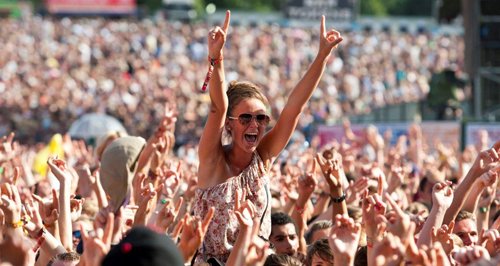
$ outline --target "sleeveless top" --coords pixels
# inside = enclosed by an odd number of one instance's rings
[[[260,223],[260,228],[259,235],[267,240],[271,232],[271,200],[269,186],[269,177],[265,172],[262,160],[256,151],[254,153],[252,160],[249,166],[238,175],[230,178],[224,182],[209,188],[196,190],[193,209],[195,214],[203,219],[211,206],[215,207],[214,215],[206,233],[202,246],[198,250],[198,254],[195,261],[196,263],[206,261],[211,257],[215,258],[224,263],[226,262],[237,238],[239,230],[239,224],[235,214],[230,214],[229,210],[234,210],[234,202],[236,190],[240,190],[240,195],[242,195],[243,189],[247,190],[247,198],[256,206],[256,215],[259,219]]]

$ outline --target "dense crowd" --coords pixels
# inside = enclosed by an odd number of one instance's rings
[[[55,132],[65,132],[76,118],[88,112],[105,112],[120,119],[131,134],[145,136],[151,133],[150,124],[158,123],[161,116],[157,111],[166,102],[176,103],[180,116],[176,134],[179,145],[195,141],[199,138],[208,110],[208,95],[200,93],[206,69],[206,24],[180,24],[157,20],[60,19],[32,17],[24,20],[1,19],[0,40],[0,136],[15,130],[19,140],[34,142],[46,140]],[[344,115],[368,113],[374,108],[397,103],[418,101],[428,95],[431,75],[453,64],[462,70],[464,45],[462,36],[437,35],[431,32],[419,33],[381,32],[344,32],[344,41],[336,57],[332,57],[322,80],[312,98],[309,107],[303,115],[298,129],[309,135],[315,124],[322,123],[334,124]],[[236,26],[231,29],[232,38],[228,40],[225,62],[228,69],[227,80],[252,80],[262,87],[272,106],[273,117],[284,107],[285,99],[314,57],[317,34],[311,29],[286,28],[274,25]]]
[[[416,265],[496,265],[500,264],[499,205],[498,181],[500,142],[489,148],[489,137],[478,139],[477,144],[460,151],[439,145],[435,152],[423,150],[419,125],[411,125],[407,142],[404,135],[394,147],[385,143],[375,131],[367,129],[364,137],[356,139],[347,123],[345,129],[349,139],[341,143],[335,141],[323,148],[312,147],[306,150],[293,144],[270,171],[272,202],[272,230],[268,241],[257,237],[259,220],[252,220],[255,208],[245,197],[246,191],[240,191],[231,221],[247,229],[246,242],[235,247],[226,265],[401,265],[409,263]],[[188,265],[198,248],[203,246],[204,236],[213,214],[202,217],[192,216],[193,202],[197,188],[197,165],[172,153],[174,116],[169,112],[142,151],[131,152],[126,155],[137,160],[136,174],[132,176],[115,169],[115,177],[103,170],[125,162],[121,151],[144,145],[145,141],[135,137],[119,137],[113,134],[102,140],[96,152],[82,142],[64,138],[64,158],[48,158],[49,169],[47,177],[36,174],[31,170],[33,148],[17,144],[12,134],[2,140],[0,152],[1,197],[0,202],[0,265],[101,265],[139,265]],[[119,186],[128,180],[131,200],[117,211],[107,208],[109,202],[125,193]],[[345,192],[346,214],[341,215],[329,193],[335,185]],[[223,265],[211,260],[208,265]],[[101,145],[109,146],[103,151]]]
[[[390,133],[381,135],[375,126],[367,126],[361,135],[355,135],[348,120],[343,121],[344,138],[320,147],[318,142],[289,142],[296,128],[303,130],[313,121],[324,123],[338,118],[344,113],[365,111],[374,106],[421,99],[427,92],[427,80],[432,71],[452,63],[460,63],[459,53],[446,47],[462,45],[452,37],[347,33],[326,29],[324,16],[318,30],[283,29],[276,27],[230,27],[230,11],[222,25],[207,32],[203,27],[164,23],[96,20],[62,21],[39,20],[8,22],[0,30],[4,42],[0,50],[3,109],[10,110],[3,118],[26,124],[24,129],[0,120],[4,136],[0,141],[0,265],[229,265],[496,265],[500,264],[500,188],[500,140],[493,140],[482,130],[475,143],[462,150],[436,142],[434,147],[425,146],[421,126],[414,124],[392,145]],[[131,133],[130,137],[121,132],[104,132],[93,146],[65,135],[54,137],[46,150],[35,144],[45,132],[60,132],[74,117],[90,111],[106,111],[121,117]],[[209,95],[198,92],[209,64]],[[46,171],[33,169],[46,152]],[[226,80],[249,79],[257,82],[236,81],[225,85]],[[293,87],[289,99],[284,93]],[[430,45],[427,38],[436,38]]]

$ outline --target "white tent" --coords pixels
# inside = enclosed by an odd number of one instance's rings
[[[126,134],[126,130],[120,122],[115,118],[106,114],[94,113],[89,114],[85,114],[75,121],[74,121],[69,130],[69,135],[73,138],[88,140],[96,140],[109,132],[114,131],[120,132]]]

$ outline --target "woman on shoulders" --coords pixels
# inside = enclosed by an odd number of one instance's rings
[[[235,194],[237,189],[256,205],[256,215],[260,221],[260,236],[266,239],[269,237],[271,227],[270,214],[270,195],[268,185],[269,180],[266,172],[287,144],[297,124],[300,115],[320,80],[331,52],[343,39],[336,30],[326,31],[324,15],[321,21],[319,50],[315,59],[303,77],[292,91],[274,127],[266,132],[270,119],[268,112],[269,104],[265,96],[257,86],[250,82],[232,81],[226,91],[223,61],[223,47],[226,39],[230,21],[230,12],[227,10],[223,28],[216,27],[209,32],[208,39],[209,60],[214,69],[209,84],[209,92],[211,100],[210,112],[199,145],[199,154],[198,189],[196,196],[194,209],[196,214],[203,217],[211,206],[216,206],[215,214],[207,232],[203,245],[200,249],[196,260],[206,260],[212,257],[225,263],[238,233],[238,223],[234,215],[230,215],[230,210],[234,209]],[[222,135],[225,130],[231,138],[230,144],[223,146]]]

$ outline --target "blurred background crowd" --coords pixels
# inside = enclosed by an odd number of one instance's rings
[[[132,134],[146,136],[151,132],[151,124],[158,123],[161,113],[156,112],[167,102],[176,105],[180,114],[177,133],[179,145],[198,140],[208,109],[208,96],[200,91],[206,67],[206,37],[208,25],[202,23],[188,24],[174,23],[160,19],[128,20],[86,19],[57,19],[35,17],[21,21],[4,20],[0,29],[0,90],[2,94],[0,101],[0,136],[15,130],[20,141],[33,143],[46,140],[56,132],[65,132],[74,121],[83,114],[91,112],[103,112],[117,117]],[[345,40],[337,55],[330,60],[325,74],[300,122],[299,130],[310,134],[316,124],[335,124],[348,115],[369,113],[372,109],[389,105],[420,101],[428,96],[432,74],[452,66],[460,72],[464,63],[464,47],[463,36],[423,32],[422,33],[379,31],[344,31]],[[275,25],[256,25],[252,26],[234,26],[224,59],[228,70],[227,80],[252,80],[262,87],[270,101],[275,115],[284,105],[286,97],[314,57],[317,36],[315,29],[292,28]]]
[[[223,55],[227,81],[248,80],[257,83],[269,100],[272,127],[289,94],[314,59],[318,46],[318,17],[308,17],[327,10],[327,23],[342,31],[343,41],[328,60],[324,75],[301,116],[295,135],[269,171],[273,228],[268,242],[257,237],[258,224],[252,221],[255,212],[247,200],[233,199],[236,203],[230,221],[249,234],[231,254],[226,265],[315,265],[328,265],[362,265],[498,265],[500,261],[500,123],[500,92],[496,67],[500,65],[500,6],[496,0],[462,1],[445,0],[273,1],[163,1],[164,16],[151,16],[136,9],[163,5],[159,1],[100,1],[110,9],[125,5],[125,15],[94,8],[92,15],[83,9],[92,7],[93,1],[50,0],[36,16],[22,8],[11,16],[6,6],[26,1],[0,0],[0,20],[0,265],[57,265],[58,261],[74,265],[125,265],[139,258],[157,259],[156,263],[189,264],[197,251],[203,249],[204,236],[213,216],[195,217],[193,211],[198,181],[198,144],[210,106],[209,94],[201,89],[207,70],[207,34],[212,26],[221,24],[221,11],[214,13],[216,7],[252,9],[252,13],[234,15]],[[432,23],[425,28],[417,22],[410,27],[397,25],[394,17],[380,23],[388,15],[425,15]],[[120,156],[125,147],[105,156],[106,147],[115,145],[117,140],[136,153]],[[128,195],[120,210],[110,210],[107,200]],[[281,19],[267,20],[269,10],[286,13]],[[102,176],[110,168],[126,165],[119,174]],[[81,121],[88,114],[96,114],[94,124]],[[332,189],[342,192],[343,198],[330,197]],[[207,14],[196,17],[191,11],[201,9]],[[136,252],[141,244],[152,253]],[[284,228],[289,230],[285,236],[275,234]],[[274,264],[271,260],[289,260]]]

